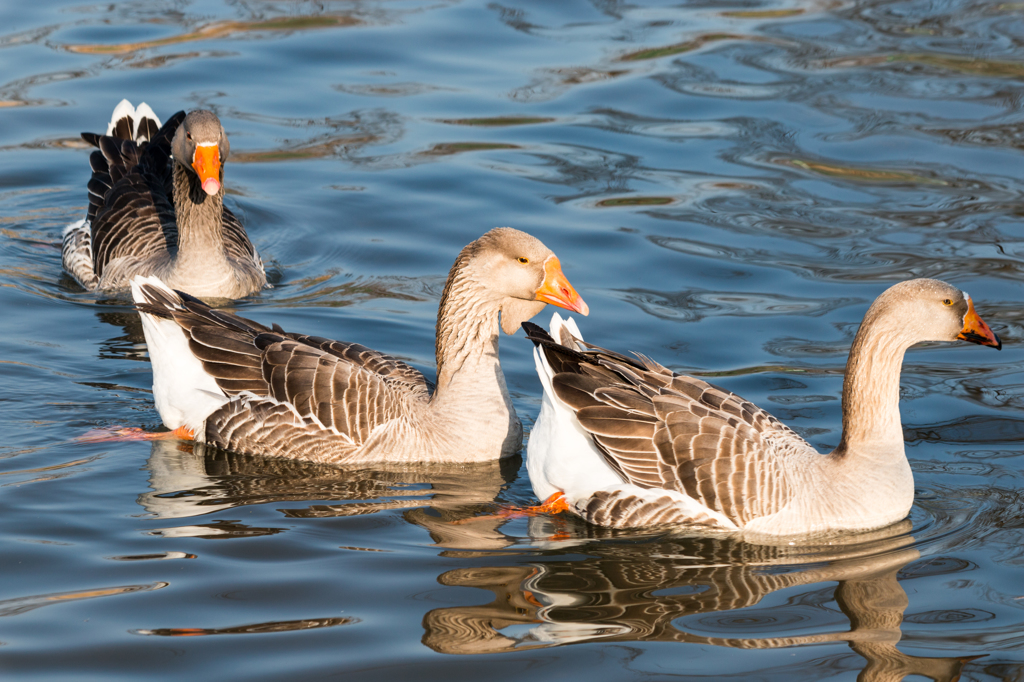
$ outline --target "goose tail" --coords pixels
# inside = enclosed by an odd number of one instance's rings
[[[176,313],[187,313],[182,297],[156,277],[136,276],[131,282],[132,294],[141,318],[152,366],[154,402],[165,426],[171,429],[186,428],[194,432],[196,440],[204,441],[206,418],[229,400],[189,347],[189,335],[175,320]]]
[[[606,477],[610,470],[587,433],[583,430],[573,410],[558,397],[553,386],[553,379],[557,371],[552,365],[552,361],[559,367],[564,364],[563,353],[578,355],[577,349],[582,342],[582,336],[573,318],[563,318],[556,312],[552,317],[548,333],[538,326],[528,322],[523,325],[529,339],[535,342],[534,355],[535,365],[543,390],[541,408],[527,445],[527,468],[535,493],[539,499],[545,500],[557,492],[564,492],[569,503],[576,503],[580,493],[573,484],[580,477],[571,471],[581,466],[592,474],[596,472]]]
[[[161,127],[160,120],[146,103],[140,103],[138,107],[134,107],[127,99],[123,99],[114,109],[106,134],[120,139],[133,140],[138,143],[149,142]]]

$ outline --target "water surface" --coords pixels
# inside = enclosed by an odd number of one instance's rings
[[[600,680],[737,679],[1008,680],[1024,678],[1022,351],[1024,6],[1015,2],[379,2],[123,2],[88,4],[45,0],[0,7],[0,419],[0,671],[13,679],[421,680],[554,678]],[[554,249],[593,312],[581,325],[587,338],[606,347],[635,350],[734,390],[768,409],[824,451],[837,445],[844,356],[869,301],[896,280],[934,276],[964,287],[1007,346],[1001,354],[977,346],[933,344],[908,352],[902,381],[904,426],[917,493],[910,519],[885,531],[814,546],[767,546],[665,533],[603,531],[561,516],[508,521],[492,516],[501,504],[534,502],[521,459],[481,466],[351,470],[239,456],[181,443],[83,443],[81,434],[105,426],[159,427],[139,321],[123,301],[83,293],[60,269],[61,227],[85,214],[89,153],[77,133],[102,130],[121,97],[147,102],[164,118],[183,108],[209,107],[220,114],[232,143],[225,179],[229,200],[271,268],[275,287],[236,304],[244,315],[292,330],[355,341],[398,355],[432,375],[434,315],[444,278],[459,248],[497,224],[528,230]],[[520,335],[502,338],[502,360],[517,409],[529,429],[540,403],[528,342]]]

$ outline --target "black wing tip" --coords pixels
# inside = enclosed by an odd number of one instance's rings
[[[529,321],[525,321],[521,324],[527,339],[531,340],[536,346],[542,345],[553,344],[558,345],[548,332],[538,325]]]
[[[210,306],[199,298],[180,290],[173,290],[176,295],[184,301],[192,303],[197,303],[207,308],[212,308]]]
[[[536,347],[541,347],[545,356],[556,374],[566,373],[579,374],[583,372],[582,366],[597,362],[596,358],[590,357],[585,353],[563,345],[556,341],[548,332],[538,325],[528,322],[524,322],[523,327],[526,334],[526,338],[532,341]]]
[[[188,295],[182,292],[173,290],[170,292],[149,282],[139,282],[139,288],[140,292],[145,299],[140,305],[161,305],[167,308],[174,307],[178,307],[180,303],[180,297]]]
[[[152,140],[159,131],[159,126],[156,120],[148,117],[144,117],[137,123],[136,139]]]

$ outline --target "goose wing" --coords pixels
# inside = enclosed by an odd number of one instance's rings
[[[792,496],[782,462],[787,448],[805,448],[807,443],[767,412],[737,395],[696,378],[680,375],[645,357],[634,359],[584,343],[588,350],[577,352],[538,335],[536,325],[530,325],[528,337],[542,344],[545,355],[555,372],[552,383],[556,396],[574,411],[579,424],[589,433],[611,466],[628,482],[646,489],[676,490],[741,525],[752,518],[779,510]]]
[[[185,115],[179,111],[159,129],[148,142],[83,132],[82,138],[97,147],[90,157],[92,176],[89,182],[89,205],[87,219],[90,225],[95,274],[102,279],[105,268],[115,260],[141,262],[165,252],[178,241],[172,196],[172,181],[170,141]]]
[[[277,324],[270,328],[244,318],[213,308],[182,292],[172,292],[144,282],[140,287],[145,301],[136,307],[142,312],[174,320],[188,337],[189,349],[230,400],[207,418],[206,440],[227,449],[242,449],[249,452],[296,456],[302,442],[323,448],[330,440],[335,451],[355,448],[367,441],[376,427],[402,416],[415,404],[428,401],[433,387],[416,369],[400,360],[358,344],[284,332]],[[316,459],[315,453],[302,452],[303,458]]]

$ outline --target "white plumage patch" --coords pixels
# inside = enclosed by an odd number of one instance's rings
[[[143,118],[151,118],[156,124],[159,129],[162,125],[161,121],[149,106],[149,105],[143,102],[138,105],[135,110],[135,120],[137,121]]]
[[[155,122],[158,128],[161,126],[161,122],[150,107],[145,103],[140,103],[139,107],[135,107],[126,99],[122,99],[115,108],[107,128],[106,135],[113,135],[117,124],[122,119],[126,118],[131,121],[131,128],[133,133],[133,137],[137,142],[148,141],[148,136],[144,135],[139,135],[139,122],[144,118],[150,118]]]
[[[558,491],[564,492],[570,503],[584,500],[596,490],[625,484],[622,477],[611,468],[589,434],[580,425],[573,410],[564,404],[555,394],[552,384],[553,372],[540,347],[534,347],[535,365],[543,387],[543,396],[541,410],[530,436],[527,451],[527,469],[535,493],[541,501]],[[567,331],[578,339],[583,338],[572,318],[564,321],[556,311],[552,317],[549,332],[556,341],[562,338],[563,331]]]
[[[65,238],[70,234],[83,230],[88,231],[89,225],[88,221],[83,218],[66,226],[62,232],[62,237]]]
[[[183,425],[192,430],[200,441],[205,433],[205,421],[210,414],[228,401],[227,396],[221,391],[214,378],[204,371],[201,361],[194,356],[189,348],[187,335],[176,322],[140,312],[153,371],[153,391],[155,404],[165,426],[173,430]],[[156,277],[135,276],[131,283],[133,298],[138,303],[157,303],[147,299],[142,289],[143,284],[158,288],[177,300],[181,300],[175,293]]]

